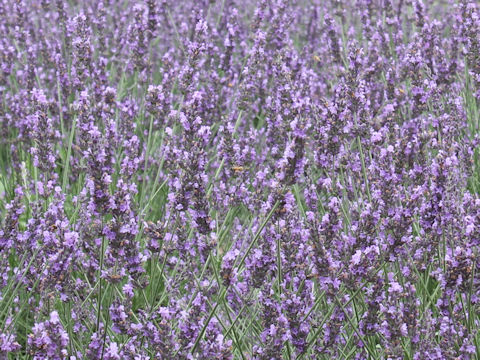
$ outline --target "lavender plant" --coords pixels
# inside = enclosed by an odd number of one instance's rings
[[[480,152],[480,5],[473,0],[259,0],[128,0],[124,1],[0,0],[0,359],[143,359],[390,359],[480,359]]]

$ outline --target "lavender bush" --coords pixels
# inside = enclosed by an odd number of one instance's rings
[[[470,0],[184,0],[1,0],[0,5],[0,359],[135,359],[392,359],[480,359],[480,153],[480,6]]]

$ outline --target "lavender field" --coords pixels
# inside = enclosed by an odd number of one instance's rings
[[[480,360],[480,2],[469,0],[0,0],[0,359],[136,360],[409,359]]]

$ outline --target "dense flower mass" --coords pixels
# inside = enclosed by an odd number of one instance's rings
[[[152,359],[239,359],[243,360],[312,359],[466,360],[480,357],[480,54],[480,4],[473,0],[124,0],[0,0],[0,359],[145,360]]]

